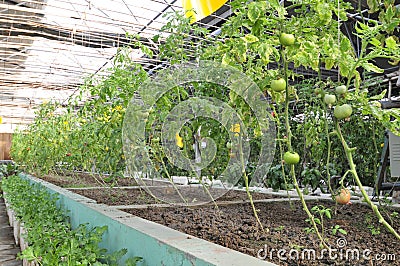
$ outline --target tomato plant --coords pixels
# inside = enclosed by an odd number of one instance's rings
[[[147,76],[142,67],[132,61],[129,57],[129,49],[121,49],[115,58],[111,76],[103,78],[96,78],[88,79],[81,89],[79,94],[73,96],[69,99],[67,104],[52,102],[43,103],[36,112],[36,119],[26,130],[15,133],[11,152],[15,161],[26,167],[32,172],[66,171],[77,170],[106,173],[112,175],[121,175],[125,170],[125,166],[122,151],[121,129],[126,107],[134,92],[133,89],[139,85]],[[85,100],[83,105],[78,102]]]
[[[291,101],[299,100],[296,89],[291,86],[286,86],[285,93],[277,93],[272,86],[272,81],[282,77],[287,84],[296,80],[296,76],[288,64],[309,68],[320,74],[321,67],[328,69],[336,68],[340,76],[337,84],[326,86],[330,91],[322,104],[315,101],[320,107],[317,113],[308,112],[312,118],[319,117],[318,121],[307,120],[310,126],[302,127],[314,136],[318,136],[319,140],[305,137],[309,140],[300,150],[306,151],[310,148],[319,149],[318,156],[319,161],[310,160],[309,164],[323,167],[328,177],[330,176],[332,161],[351,166],[349,171],[344,171],[343,176],[350,173],[362,191],[362,185],[356,171],[353,159],[357,157],[355,149],[347,146],[342,130],[352,122],[348,119],[354,111],[368,117],[368,121],[376,121],[395,132],[399,129],[389,124],[387,118],[391,116],[396,120],[400,117],[397,111],[380,110],[379,106],[369,104],[371,100],[365,91],[360,90],[361,76],[359,70],[361,68],[368,72],[382,73],[381,69],[373,64],[373,59],[379,57],[390,58],[395,62],[399,61],[399,46],[392,34],[399,23],[399,12],[394,10],[393,3],[387,1],[383,6],[373,4],[374,1],[368,2],[372,10],[380,12],[380,23],[357,22],[355,29],[357,35],[361,40],[361,51],[356,55],[353,50],[350,39],[339,31],[341,23],[347,20],[346,11],[352,6],[340,0],[338,4],[321,0],[312,5],[308,5],[300,1],[283,7],[278,1],[254,1],[247,5],[242,5],[241,1],[233,1],[232,5],[235,15],[225,23],[221,35],[222,42],[218,42],[204,55],[219,56],[223,63],[239,68],[258,82],[259,86],[264,88],[282,113],[277,115],[276,121],[282,126],[278,138],[281,152],[276,161],[282,160],[284,150],[292,150],[297,143],[292,143],[293,133],[298,128],[293,128],[294,119],[291,115]],[[302,194],[297,181],[295,165],[290,165],[290,176],[301,199]],[[289,32],[295,36],[297,40],[285,43],[279,34]],[[319,100],[324,93],[317,82],[314,92]],[[381,217],[379,213],[363,192],[364,197],[376,214]],[[304,208],[312,223],[314,219],[311,213],[302,200]],[[272,61],[279,67],[271,69],[263,67]],[[326,106],[333,105],[338,100],[338,104],[333,111]],[[384,224],[390,231],[399,237],[390,225]],[[347,90],[351,85],[355,88],[351,93]],[[313,223],[313,227],[318,235],[317,226]],[[337,133],[339,140],[335,139],[333,133]],[[325,159],[322,149],[327,149]],[[341,77],[347,84],[342,86]],[[376,151],[372,155],[375,162]],[[375,100],[382,96],[373,96]],[[349,132],[350,138],[356,138]],[[367,51],[367,45],[372,45]],[[334,14],[339,20],[334,19]],[[307,108],[303,112],[308,113]]]
[[[144,44],[137,42],[136,46],[149,56],[166,61],[171,64],[184,62],[192,58],[214,60],[238,69],[253,79],[263,91],[266,99],[271,99],[272,116],[277,126],[278,151],[266,182],[275,188],[293,186],[298,194],[312,226],[322,243],[326,244],[306,203],[301,189],[311,184],[313,188],[324,184],[331,193],[330,180],[331,175],[341,175],[343,182],[353,182],[359,187],[365,200],[389,231],[399,238],[398,234],[384,219],[375,205],[371,202],[362,186],[361,177],[366,184],[372,184],[377,169],[379,153],[378,144],[384,128],[399,134],[400,111],[392,109],[382,110],[378,101],[386,95],[385,91],[372,93],[363,79],[370,73],[380,73],[384,71],[374,64],[376,59],[383,58],[394,64],[400,62],[399,45],[396,31],[400,22],[400,12],[391,1],[386,1],[381,5],[376,1],[367,1],[371,12],[377,12],[377,20],[361,21],[355,23],[354,33],[360,41],[359,48],[356,52],[351,41],[340,29],[347,19],[347,14],[352,7],[350,3],[342,1],[316,0],[311,5],[309,1],[295,1],[281,5],[280,1],[253,1],[245,5],[240,0],[231,1],[233,15],[227,19],[218,36],[212,39],[207,37],[207,31],[194,24],[182,14],[168,15],[168,22],[161,30],[169,35],[161,42],[162,35],[155,36],[153,41],[159,45],[158,55]],[[116,56],[110,77],[89,79],[82,88],[81,93],[63,105],[52,102],[41,105],[34,123],[13,138],[12,156],[22,164],[45,172],[62,169],[91,171],[114,174],[123,172],[126,166],[122,152],[121,127],[126,107],[134,92],[147,77],[142,67],[130,60],[129,49],[122,49]],[[138,121],[147,117],[145,143],[157,170],[165,176],[176,174],[189,175],[188,170],[176,169],[167,159],[161,145],[161,126],[173,108],[190,97],[206,97],[215,98],[225,102],[236,111],[249,131],[249,142],[252,148],[247,169],[237,166],[244,174],[241,185],[248,185],[260,148],[260,133],[253,112],[241,97],[224,87],[209,83],[195,82],[175,87],[159,99],[150,111],[137,114]],[[201,173],[214,178],[218,177],[231,157],[239,157],[233,151],[234,145],[231,141],[227,142],[229,132],[242,141],[242,128],[232,125],[232,130],[223,128],[218,122],[209,118],[196,117],[184,125],[170,141],[181,148],[183,154],[192,159],[195,153],[195,148],[203,139],[212,138],[217,148],[215,160]],[[335,82],[322,76],[322,68],[337,71],[338,76]],[[315,74],[313,79],[298,74],[298,67]],[[294,155],[284,151],[298,151]],[[197,37],[188,40],[189,34]],[[202,40],[194,44],[195,39]]]

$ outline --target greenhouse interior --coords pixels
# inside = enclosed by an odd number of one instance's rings
[[[394,0],[115,0],[1,0],[0,8],[0,265],[137,265],[142,266],[211,265],[400,265],[400,0]]]

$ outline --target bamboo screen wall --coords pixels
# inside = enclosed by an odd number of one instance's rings
[[[0,133],[0,160],[10,160],[10,151],[12,135],[11,133]]]

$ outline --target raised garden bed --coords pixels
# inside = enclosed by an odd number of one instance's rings
[[[106,176],[102,176],[97,174],[81,173],[76,173],[71,172],[63,174],[61,172],[59,175],[55,174],[51,174],[45,175],[40,176],[41,179],[54,184],[58,186],[66,188],[73,187],[87,187],[110,186],[137,186],[137,182],[133,179],[127,178],[112,179]]]
[[[234,204],[219,206],[218,210],[211,206],[203,207],[172,207],[168,208],[156,207],[149,207],[145,209],[130,208],[123,211],[167,226],[180,231],[253,256],[267,259],[280,265],[352,265],[369,265],[369,260],[362,257],[363,251],[371,250],[371,257],[376,254],[396,254],[398,261],[389,260],[380,263],[375,261],[373,265],[400,265],[400,257],[397,240],[383,229],[376,220],[367,206],[358,203],[350,205],[338,206],[336,215],[331,219],[325,220],[326,234],[332,247],[343,251],[358,250],[361,258],[352,260],[350,256],[337,260],[329,259],[329,255],[325,254],[325,258],[310,260],[308,258],[302,259],[301,250],[308,249],[315,250],[318,258],[318,252],[322,252],[318,240],[314,234],[304,231],[311,225],[304,221],[307,217],[298,201],[293,201],[293,210],[287,202],[279,201],[277,202],[259,202],[255,204],[259,212],[259,216],[265,228],[270,228],[270,233],[261,232],[256,224],[249,204]],[[277,250],[296,250],[300,252],[299,259],[287,260],[288,254],[283,254],[280,260],[277,254]],[[332,213],[336,208],[332,202],[314,200],[309,202],[309,207],[321,204],[332,209]],[[337,225],[347,232],[347,236],[337,232],[334,236],[331,229]],[[396,218],[393,225],[396,229],[400,229],[400,219]],[[341,246],[342,241],[346,241],[347,245]],[[265,253],[265,246],[269,250]]]
[[[133,205],[154,204],[158,204],[163,202],[154,198],[150,195],[143,189],[137,188],[108,188],[68,189],[73,192],[95,200],[99,203],[103,203],[111,206],[118,205]],[[247,192],[236,190],[231,190],[222,196],[216,199],[216,203],[220,204],[224,202],[243,202],[248,200]],[[282,198],[282,196],[268,194],[262,193],[253,193],[253,200],[259,200],[277,198]],[[210,199],[206,195],[202,195],[205,203],[209,203]],[[194,189],[192,193],[197,193],[199,189]]]
[[[50,193],[57,193],[59,196],[58,204],[62,209],[67,210],[70,217],[70,222],[73,228],[80,224],[88,224],[91,226],[107,226],[107,231],[104,235],[100,246],[106,248],[111,252],[126,248],[128,253],[122,258],[122,263],[125,258],[138,256],[143,258],[143,263],[138,262],[138,265],[225,265],[275,265],[250,256],[177,231],[119,210],[115,207],[111,207],[103,204],[97,204],[95,201],[31,176],[20,175],[34,183],[39,183],[45,186]]]
[[[333,218],[323,218],[325,236],[329,239],[328,243],[335,251],[330,254],[319,246],[319,242],[315,234],[306,231],[312,227],[306,221],[307,217],[297,199],[292,199],[292,208],[287,198],[273,194],[255,193],[256,207],[264,227],[269,229],[269,232],[262,232],[257,225],[250,206],[246,201],[246,194],[242,191],[230,191],[224,197],[217,199],[218,209],[212,204],[187,207],[162,204],[138,188],[75,188],[68,191],[77,193],[101,203],[123,211],[166,226],[179,231],[229,248],[262,260],[267,260],[280,265],[400,265],[400,255],[398,251],[398,240],[381,226],[367,205],[355,201],[352,205],[336,205],[330,200],[313,197],[307,197],[309,207],[320,205],[330,209]],[[386,206],[384,213],[395,229],[400,231],[400,218],[395,209]]]

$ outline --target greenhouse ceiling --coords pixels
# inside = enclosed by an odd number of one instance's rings
[[[34,116],[34,107],[46,100],[53,99],[62,101],[68,98],[89,74],[106,74],[106,69],[110,67],[110,63],[118,48],[130,42],[126,37],[126,33],[139,34],[145,42],[158,32],[165,23],[165,13],[182,10],[182,3],[177,0],[148,0],[144,1],[130,0],[47,0],[28,1],[18,0],[1,0],[0,5],[0,48],[0,115],[3,119],[3,132],[5,127],[10,131],[14,130],[16,125],[23,124],[31,122]],[[139,52],[136,60],[141,60]],[[147,62],[147,64],[157,64],[157,62]]]
[[[160,29],[166,22],[165,13],[182,10],[182,0],[62,0],[0,0],[0,114],[4,122],[0,126],[0,132],[13,131],[18,125],[30,123],[34,117],[35,106],[50,99],[64,101],[77,90],[87,76],[91,74],[107,75],[107,71],[118,48],[130,42],[125,33],[137,34],[141,37],[141,41],[157,49],[157,43],[151,42],[151,37],[158,33]],[[223,0],[209,1],[219,7],[219,11],[199,21],[202,26],[209,27],[214,25],[218,26],[231,14],[230,10]],[[160,63],[143,58],[139,50],[133,57],[149,69]],[[398,67],[384,66],[387,78],[395,80],[398,75]],[[362,0],[364,6],[366,7],[366,0]],[[337,75],[333,72],[326,75]],[[359,1],[352,0],[355,4]]]

